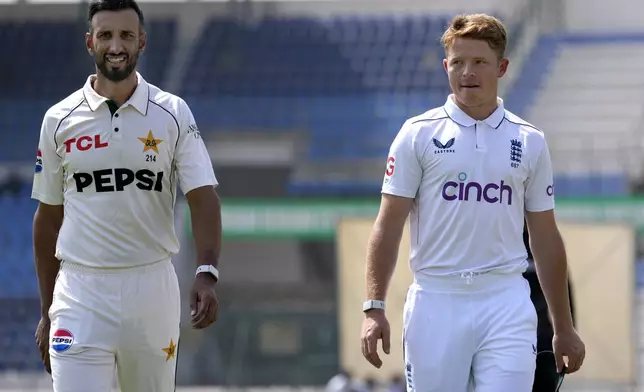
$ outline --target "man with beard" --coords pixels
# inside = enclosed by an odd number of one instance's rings
[[[176,184],[184,193],[190,208],[197,258],[195,279],[191,294],[192,327],[200,329],[209,326],[217,319],[218,305],[215,287],[221,238],[220,202],[215,189],[218,185],[209,156],[189,108],[182,99],[147,83],[136,70],[138,56],[145,49],[146,37],[142,12],[134,0],[98,0],[89,6],[89,31],[86,36],[86,46],[96,63],[96,74],[89,76],[83,87],[49,109],[43,118],[32,195],[39,203],[33,222],[35,260],[41,297],[41,319],[36,331],[36,338],[46,370],[52,375],[54,392],[107,392],[112,390],[113,372],[116,366],[121,392],[169,392],[175,390],[175,374],[179,337],[180,301],[178,281],[170,258],[180,247],[174,231],[173,214]]]

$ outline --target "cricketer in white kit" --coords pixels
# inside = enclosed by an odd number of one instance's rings
[[[196,275],[191,294],[192,326],[201,329],[216,321],[218,306],[215,285],[218,278],[217,264],[221,239],[220,201],[215,190],[217,183],[210,158],[188,105],[180,98],[147,83],[135,69],[139,53],[145,48],[146,39],[143,16],[134,0],[98,0],[89,4],[90,31],[87,35],[87,49],[95,58],[97,74],[89,76],[83,87],[49,109],[42,123],[32,197],[40,201],[33,222],[35,258],[42,308],[36,338],[46,370],[52,374],[54,392],[111,392],[115,368],[122,392],[174,392],[180,329],[180,295],[177,277],[170,259],[180,248],[174,229],[174,208],[178,186],[184,193],[190,209],[197,256]]]
[[[494,17],[479,14],[455,17],[442,39],[446,52],[444,63],[452,91],[444,105],[406,121],[391,145],[382,190],[381,206],[369,241],[366,271],[366,300],[362,308],[366,315],[362,332],[362,353],[376,367],[383,365],[377,351],[377,341],[381,338],[384,352],[388,354],[390,332],[385,313],[385,299],[388,285],[396,263],[397,253],[406,220],[410,220],[410,265],[414,278],[408,293],[403,316],[403,348],[408,391],[427,392],[510,392],[531,392],[535,368],[537,316],[530,298],[529,283],[521,276],[527,266],[523,237],[524,217],[528,221],[533,253],[555,327],[554,349],[560,370],[567,356],[567,372],[575,372],[582,364],[586,348],[572,326],[567,289],[567,264],[564,246],[555,221],[553,177],[548,147],[543,133],[507,110],[497,94],[498,79],[505,73],[509,62],[504,57],[506,38],[504,26]]]

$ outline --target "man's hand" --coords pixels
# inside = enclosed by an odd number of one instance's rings
[[[377,309],[367,311],[365,320],[363,321],[362,334],[362,354],[371,364],[377,368],[382,367],[382,361],[379,356],[377,350],[378,344],[378,340],[382,339],[382,347],[385,354],[390,354],[390,326],[383,310]]]
[[[49,353],[49,343],[50,321],[48,318],[41,318],[38,324],[35,334],[35,339],[38,346],[41,357],[42,362],[44,365],[47,372],[51,374],[50,358]]]
[[[564,331],[555,331],[555,334],[553,338],[553,347],[558,373],[562,371],[564,364],[564,357],[567,357],[566,373],[573,373],[579,370],[583,363],[585,356],[585,345],[573,327]]]
[[[202,329],[207,327],[216,321],[218,313],[218,300],[215,288],[216,281],[214,277],[207,273],[200,273],[196,276],[191,293],[191,306],[192,326],[196,329]]]
[[[49,351],[50,318],[47,316],[53,300],[53,295],[56,279],[60,269],[60,262],[55,256],[57,237],[64,218],[64,205],[51,205],[40,202],[34,215],[33,228],[34,261],[38,280],[41,309],[41,318],[35,332],[35,339],[38,346],[42,361],[47,372],[51,374]]]
[[[186,193],[186,197],[190,211],[192,231],[195,243],[196,256],[197,264],[217,266],[221,245],[222,232],[221,211],[220,201],[213,185],[208,185],[196,188]],[[193,329],[201,329],[207,327],[217,320],[218,301],[215,289],[216,279],[208,273],[199,273],[196,277],[191,293],[190,303]]]
[[[398,251],[403,233],[406,220],[413,205],[414,199],[390,195],[385,193],[382,198],[379,212],[368,242],[367,251],[366,271],[365,275],[366,285],[365,298],[372,299],[385,299],[388,286],[394,271],[398,255]],[[364,357],[378,369],[383,365],[377,351],[378,340],[382,339],[382,348],[386,355],[390,353],[390,327],[383,309],[371,309],[366,312],[366,318],[363,323],[362,330],[362,352]]]

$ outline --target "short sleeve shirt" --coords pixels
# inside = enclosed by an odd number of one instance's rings
[[[499,97],[497,110],[483,121],[476,121],[460,109],[450,95],[444,106],[430,110],[405,122],[392,143],[387,161],[382,188],[382,193],[415,199],[410,216],[411,242],[411,266],[413,271],[434,275],[445,275],[501,269],[523,271],[527,265],[523,234],[525,211],[546,211],[554,208],[553,176],[548,146],[542,132],[504,108],[503,102]]]
[[[137,74],[138,84],[134,93],[126,103],[113,112],[107,99],[98,95],[92,88],[93,75],[89,77],[84,87],[49,109],[45,115],[41,129],[33,185],[32,198],[49,205],[64,205],[64,218],[57,242],[56,256],[61,259],[93,267],[127,267],[141,265],[164,259],[179,251],[179,243],[174,230],[174,210],[177,188],[186,193],[198,187],[218,185],[210,158],[190,109],[185,101],[150,84]]]

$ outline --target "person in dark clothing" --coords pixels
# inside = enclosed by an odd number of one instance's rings
[[[537,275],[529,242],[529,234],[527,229],[527,225],[524,225],[524,232],[523,236],[528,256],[529,267],[523,275],[529,283],[531,291],[531,299],[535,307],[538,316],[537,339],[537,363],[532,392],[556,392],[560,377],[556,369],[555,358],[553,352],[552,341],[554,334],[553,328],[550,319],[547,303],[544,295]],[[572,286],[569,279],[568,286],[570,305],[572,313],[573,323],[575,319],[574,304],[572,292]]]

